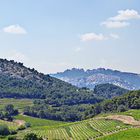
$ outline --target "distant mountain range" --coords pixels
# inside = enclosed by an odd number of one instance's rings
[[[117,70],[107,69],[101,68],[90,70],[84,71],[86,70],[82,69],[73,68],[71,69],[66,70],[63,72],[59,72],[55,74],[49,74],[54,77],[62,80],[78,87],[86,87],[92,89],[94,89],[96,85],[109,83],[129,90],[136,90],[140,89],[140,74],[126,72],[122,72]]]

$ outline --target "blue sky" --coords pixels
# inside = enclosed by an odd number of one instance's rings
[[[140,54],[139,56],[140,48],[140,1],[138,0],[84,0],[32,0],[0,0],[0,57],[3,58],[12,59],[23,62],[26,66],[35,68],[41,72],[47,73],[51,73],[65,70],[65,69],[74,67],[78,68],[91,69],[101,67],[109,68],[140,73]]]

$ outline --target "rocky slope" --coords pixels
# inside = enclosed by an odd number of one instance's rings
[[[82,69],[78,69],[72,68],[74,69],[64,71],[64,72],[57,73],[55,74],[51,74],[51,76],[55,77],[79,87],[87,87],[91,89],[94,89],[95,85],[108,83],[116,85],[126,89],[132,90],[136,90],[140,89],[140,76],[139,74],[124,72],[119,71],[115,70],[101,68],[97,69],[89,70],[86,71]]]

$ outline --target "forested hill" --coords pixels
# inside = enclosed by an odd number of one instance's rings
[[[123,95],[123,94],[128,92],[130,90],[127,90],[123,88],[119,87],[115,85],[110,84],[106,83],[108,84],[104,84],[96,85],[94,89],[94,93],[99,96],[104,98],[108,99],[119,96]]]
[[[26,67],[21,63],[14,62],[13,60],[9,61],[5,59],[0,59],[0,97],[17,98],[35,98],[46,99],[46,103],[51,105],[58,106],[63,105],[61,104],[68,105],[78,104],[85,103],[94,103],[98,102],[102,100],[93,94],[93,91],[92,91],[85,89],[81,89],[71,85],[67,83],[52,77],[48,75],[45,75],[36,71],[35,69],[31,69]]]
[[[51,119],[55,120],[68,121],[77,121],[89,118],[93,118],[92,117],[102,113],[112,113],[123,112],[130,109],[140,109],[140,91],[131,91],[127,93],[118,97],[108,100],[105,100],[99,103],[90,105],[81,105],[69,106],[53,107],[53,108],[49,106],[48,105],[45,101],[46,100],[41,100],[35,101],[33,106],[32,107],[28,106],[24,111],[24,114],[27,115],[35,117]]]
[[[138,91],[130,91],[130,92],[118,97],[116,97],[110,100],[106,100],[102,102],[92,106],[91,108],[86,111],[86,116],[90,117],[89,118],[101,113],[105,113],[118,112],[123,112],[130,109],[140,109],[140,90]]]

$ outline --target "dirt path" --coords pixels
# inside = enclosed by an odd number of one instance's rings
[[[140,126],[140,121],[135,120],[132,116],[120,115],[111,115],[104,118],[107,118],[105,119],[117,120],[123,122],[123,123],[128,124],[135,126]]]
[[[25,121],[23,120],[14,120],[15,123],[19,126],[25,125]]]

